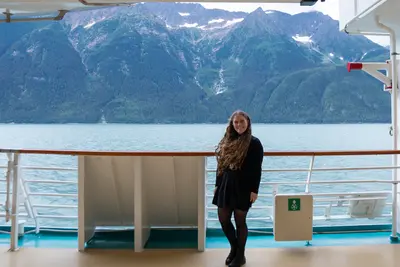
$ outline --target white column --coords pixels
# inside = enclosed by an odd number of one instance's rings
[[[207,158],[203,157],[199,160],[198,179],[198,251],[205,252],[206,244],[206,231],[207,225],[206,223],[207,213],[206,204],[207,206],[206,189],[207,174],[206,170]]]
[[[150,235],[150,227],[148,222],[147,196],[147,190],[145,182],[143,178],[142,165],[142,157],[132,157],[133,162],[134,174],[134,208],[134,227],[135,231],[134,240],[135,252],[142,252],[147,241]]]
[[[86,234],[85,227],[85,193],[84,195],[85,189],[84,191],[85,182],[84,184],[85,178],[85,156],[78,156],[78,250],[82,253],[85,249],[86,237],[85,232]]]
[[[392,87],[392,127],[394,128],[396,124],[397,131],[393,131],[393,149],[399,150],[398,142],[399,140],[399,126],[400,126],[399,122],[400,114],[399,110],[400,102],[399,92],[397,90],[397,94],[393,94],[393,89],[397,88],[398,89],[397,85],[393,84]],[[393,200],[397,205],[396,209],[392,210],[395,212],[394,216],[394,220],[398,221],[393,223],[398,227],[392,231],[391,240],[393,241],[397,241],[394,235],[399,233],[400,225],[400,211],[399,188],[398,184],[397,187],[393,189]],[[395,49],[391,49],[391,52],[395,52],[400,53],[400,32],[396,32],[396,45]],[[397,64],[397,73],[392,75],[392,81],[396,79],[398,84],[398,78],[400,73],[399,71],[398,56],[396,62],[391,62]],[[393,171],[393,180],[399,180],[400,170],[398,169]],[[399,159],[400,155],[395,155],[393,158],[393,162],[394,166],[399,166]],[[394,77],[395,74],[398,77]]]
[[[10,247],[10,251],[17,251],[18,249],[18,233],[19,211],[19,166],[20,154],[18,153],[14,153],[13,166],[13,173],[12,178],[13,176],[12,189],[12,197],[11,220],[11,234]]]

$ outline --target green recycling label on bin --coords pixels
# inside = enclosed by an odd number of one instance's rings
[[[288,211],[300,211],[301,205],[300,198],[289,198],[288,201]]]

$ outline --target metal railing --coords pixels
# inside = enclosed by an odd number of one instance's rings
[[[77,201],[78,195],[73,193],[54,193],[45,191],[41,192],[32,192],[30,189],[30,185],[42,185],[49,184],[65,186],[66,185],[77,185],[77,179],[68,181],[55,179],[25,179],[25,171],[52,171],[57,173],[62,172],[77,172],[77,168],[53,167],[31,166],[20,166],[10,159],[10,152],[8,155],[9,158],[7,166],[0,166],[0,169],[6,169],[6,174],[4,178],[0,178],[0,183],[6,183],[6,191],[0,191],[0,196],[4,194],[6,199],[5,204],[0,203],[0,218],[4,217],[7,224],[13,214],[10,208],[10,203],[14,203],[17,199],[14,199],[13,195],[14,191],[12,186],[9,185],[14,184],[14,181],[18,181],[18,203],[22,203],[19,205],[19,218],[32,220],[35,230],[26,232],[24,233],[34,232],[39,233],[41,229],[45,229],[53,231],[60,231],[60,229],[52,229],[52,227],[57,228],[57,225],[46,225],[45,227],[41,227],[39,219],[76,219],[78,218],[77,214],[72,216],[64,215],[44,214],[37,211],[41,208],[54,209],[77,209],[78,205],[67,205],[47,203],[45,204],[33,203],[32,198],[37,197],[71,198]],[[0,230],[1,233],[11,233],[10,231]],[[71,231],[76,232],[75,228],[62,231]],[[18,174],[14,174],[14,170],[18,170]],[[14,200],[11,201],[11,196]]]
[[[315,158],[327,156],[387,155],[400,154],[400,151],[339,151],[334,152],[275,152],[265,153],[266,157],[301,157],[310,156],[309,168],[262,169],[263,173],[306,173],[305,181],[262,181],[260,187],[272,186],[272,192],[264,193],[260,192],[257,203],[251,210],[264,210],[269,212],[269,216],[261,216],[254,218],[247,218],[251,221],[273,221],[273,204],[258,205],[266,200],[272,200],[282,186],[304,186],[304,190],[298,191],[293,193],[303,192],[314,196],[314,208],[325,210],[323,216],[314,216],[313,221],[324,221],[338,219],[351,219],[349,214],[332,214],[332,210],[336,208],[349,208],[351,200],[385,200],[390,198],[393,199],[384,205],[392,207],[391,212],[379,216],[385,218],[392,218],[392,237],[397,234],[397,209],[396,205],[398,196],[397,191],[398,180],[384,180],[380,179],[368,180],[329,180],[317,181],[312,179],[314,174],[320,172],[360,171],[373,170],[398,170],[400,166],[341,167],[315,168]],[[6,152],[8,159],[7,165],[0,168],[6,170],[4,179],[0,178],[0,183],[4,181],[6,190],[0,193],[6,195],[5,203],[0,205],[0,217],[5,217],[7,223],[12,218],[20,217],[33,220],[35,228],[34,232],[38,233],[43,228],[38,219],[52,219],[56,220],[77,219],[77,215],[61,215],[47,214],[38,212],[39,208],[62,209],[77,209],[77,205],[64,205],[56,203],[34,203],[32,197],[49,197],[77,199],[77,194],[71,193],[45,192],[31,192],[30,185],[49,184],[63,186],[77,184],[77,180],[43,179],[25,179],[24,171],[30,171],[61,172],[77,172],[77,168],[30,166],[19,166],[21,154],[40,154],[77,155],[85,152],[74,152],[62,151],[58,153],[39,153],[35,150],[27,153],[23,151],[8,151],[0,150],[0,152]],[[392,185],[392,191],[367,191],[341,192],[336,193],[330,192],[312,192],[309,188],[313,185],[337,185],[339,184],[383,184]],[[209,180],[215,178],[215,168],[205,168]],[[195,153],[185,152],[189,157],[192,153],[198,156],[211,157],[212,153]],[[216,210],[216,207],[206,205],[206,214]],[[19,207],[20,199],[25,212],[16,213]],[[218,220],[207,215],[207,223]],[[208,188],[206,198],[214,197]],[[206,186],[213,188],[214,182],[206,182]],[[367,193],[373,196],[354,197],[354,195],[361,195]],[[90,154],[100,155],[104,152],[86,152]],[[168,152],[168,155],[175,155],[180,156],[183,154]],[[156,154],[165,155],[166,153],[149,153],[154,156]],[[106,152],[108,155],[121,152]],[[14,220],[13,222],[16,229],[18,222]],[[63,231],[59,229],[50,229],[46,230]],[[64,231],[77,231],[69,228]],[[143,156],[150,154],[143,152]],[[47,225],[48,228],[54,225]]]
[[[310,192],[310,185],[319,185],[352,184],[397,184],[397,181],[385,180],[357,180],[335,181],[331,180],[319,181],[312,181],[311,179],[314,172],[348,171],[383,170],[390,170],[399,169],[400,166],[385,166],[353,167],[345,167],[315,168],[314,166],[315,156],[313,155],[310,160],[309,168],[273,169],[263,169],[262,173],[277,173],[300,172],[306,172],[307,174],[305,181],[301,181],[281,182],[277,181],[273,182],[261,182],[259,187],[266,186],[272,186],[272,192],[267,194],[259,193],[259,199],[268,198],[272,199],[279,191],[279,186],[292,185],[303,185],[306,187],[302,193],[311,194],[315,197],[313,202],[326,202],[330,203],[325,205],[319,204],[314,204],[314,208],[321,208],[326,210],[324,216],[314,216],[313,220],[316,221],[321,220],[344,219],[351,219],[351,216],[347,215],[331,215],[332,208],[339,207],[350,207],[348,203],[352,200],[386,200],[388,196],[392,196],[393,200],[394,201],[385,203],[388,206],[396,206],[392,204],[396,202],[396,197],[393,198],[391,191],[381,191],[334,193],[324,193]],[[254,205],[251,209],[267,209],[271,214],[273,210],[273,205]],[[376,196],[351,198],[350,196],[365,193],[382,195],[380,196]],[[251,218],[247,220],[261,221],[270,220],[272,223],[272,216],[267,217]],[[392,213],[386,213],[378,217],[392,217]],[[215,175],[216,169],[207,169],[206,171]],[[216,206],[207,206],[207,210],[216,210]],[[217,221],[217,218],[207,218],[207,221]],[[214,194],[207,194],[207,198],[212,198]],[[214,183],[209,183],[208,181],[207,186],[214,186]],[[396,218],[393,218],[393,224],[396,224]],[[301,193],[301,191],[297,191],[296,193]],[[392,212],[396,209],[393,207]],[[335,202],[340,204],[334,204]]]

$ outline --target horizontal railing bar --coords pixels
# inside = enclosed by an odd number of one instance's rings
[[[340,204],[342,205],[336,204],[314,204],[313,207],[316,208],[326,208],[330,207],[335,208],[348,207],[351,205],[349,204]],[[389,202],[388,202],[384,204],[386,205],[384,206],[390,206],[393,204]],[[269,207],[272,208],[272,207],[273,206]]]
[[[328,217],[321,215],[323,216],[318,215],[320,216],[315,216],[314,215],[313,220],[317,221],[322,220],[329,220],[334,219],[332,220],[345,219],[368,219],[366,218],[360,218],[352,217],[348,215],[334,215],[326,216]],[[376,218],[383,218],[392,217],[392,215],[388,213],[389,214],[383,214],[379,216],[374,217]]]
[[[390,194],[393,192],[389,191],[367,191],[361,192],[357,191],[355,192],[337,193],[310,193],[314,196],[343,196],[354,195],[371,194]]]
[[[18,216],[24,217],[28,217],[30,216],[26,213],[18,213]],[[6,214],[4,214],[0,213],[0,217],[6,217]]]
[[[77,216],[72,216],[56,215],[36,215],[36,218],[46,218],[61,219],[75,219],[79,217]]]
[[[246,220],[251,221],[267,220],[271,221],[271,217],[265,217],[255,218],[247,217]],[[207,218],[207,221],[218,221],[218,218]]]
[[[313,220],[316,221],[325,220],[329,220],[348,219],[367,219],[365,218],[355,218],[348,215],[336,215],[324,216],[319,215],[317,216],[313,216]],[[273,222],[273,218],[271,215],[270,217],[250,218],[246,218],[246,220],[257,221],[268,221],[272,223]],[[377,218],[383,218],[390,217],[393,215],[389,214],[383,214],[379,216],[374,217]],[[207,221],[217,221],[220,219],[216,218],[207,218]]]
[[[308,193],[314,196],[330,196],[334,197],[345,196],[363,194],[391,194],[391,192],[387,191],[382,191],[376,192],[370,191],[372,192],[365,191],[367,192],[358,192],[338,193]],[[28,195],[35,196],[60,196],[77,197],[77,194],[71,194],[51,193],[28,193]],[[268,194],[260,194],[262,193],[258,194],[258,197],[270,197],[274,195],[270,193]],[[5,194],[8,192],[4,191],[0,191],[0,194]],[[207,194],[206,196],[209,197],[213,197],[214,195]],[[298,194],[302,192],[297,192],[299,193],[292,193],[294,194]],[[49,180],[48,182],[50,183],[53,181]],[[48,181],[44,181],[42,182],[46,182]],[[324,183],[326,182],[322,182],[320,183]]]
[[[359,170],[379,170],[396,169],[400,169],[400,166],[373,166],[371,167],[343,167],[321,168],[313,168],[313,171],[347,171],[352,170],[356,171]],[[21,169],[26,170],[48,170],[69,171],[76,171],[79,169],[75,168],[55,167],[48,167],[28,166],[21,166]],[[266,172],[308,172],[309,170],[310,169],[306,169],[300,168],[302,169],[264,169],[261,171]],[[206,172],[216,172],[216,170],[214,169],[206,169]],[[7,166],[0,166],[0,168],[5,168],[6,170]]]
[[[364,194],[373,195],[375,194],[388,195],[388,196],[392,193],[389,191],[367,191],[365,192],[358,192],[338,193],[311,193],[313,192],[307,193],[310,195],[319,197],[323,196],[327,197],[331,196],[332,197],[332,201],[342,201],[349,200],[349,198],[339,198],[342,197],[350,197],[355,198],[354,195],[366,195]],[[269,197],[269,198],[273,197],[273,194],[258,194],[258,197]],[[385,199],[388,197],[377,197],[372,196],[370,197],[366,196],[363,198],[370,199],[381,199],[381,198]],[[206,194],[206,197],[214,197],[214,195]],[[303,193],[301,192],[297,193],[293,193],[294,195]],[[357,200],[361,200],[361,198],[357,198]],[[317,198],[313,199],[316,200],[320,200]],[[289,193],[284,193],[287,194],[291,194]]]
[[[338,180],[335,181],[329,180],[325,181],[310,181],[309,184],[338,184],[359,183],[374,183],[393,184],[398,184],[399,182],[400,181],[386,180]],[[307,181],[286,181],[284,182],[262,182],[259,184],[266,185],[303,185],[307,184]],[[215,183],[208,183],[205,185],[215,185]]]
[[[342,198],[337,198],[331,197],[333,198],[314,198],[313,201],[324,202],[337,202],[342,201],[359,200],[383,200],[388,198],[386,197],[364,197]],[[209,197],[214,197],[212,196],[206,196]]]
[[[315,196],[313,197],[319,196],[323,196],[340,197],[344,197],[352,195],[374,194],[389,195],[390,195],[393,193],[390,191],[366,191],[362,192],[355,192],[337,193],[321,193],[309,192],[308,194]],[[266,193],[268,194],[260,194],[257,196],[267,197],[271,197],[275,196],[271,193]],[[306,194],[303,192],[299,192],[297,193],[292,193],[295,194]]]
[[[322,168],[313,168],[312,171],[350,171],[355,170],[353,171],[368,170],[375,170],[396,169],[400,169],[400,166],[374,166],[372,167],[342,167]],[[262,172],[308,172],[311,170],[309,169],[262,169]],[[207,172],[210,172],[214,173],[217,171],[214,169],[206,169]]]
[[[54,180],[24,180],[25,183],[47,183],[64,184],[77,184],[77,181],[73,181],[69,180],[70,181]],[[0,182],[6,182],[6,180],[4,179],[0,179]]]
[[[72,233],[78,232],[78,230],[76,229],[57,229],[45,227],[40,227],[40,230],[44,231],[53,232],[57,232]]]
[[[65,205],[47,204],[49,205],[43,204],[33,204],[32,207],[39,208],[78,208],[78,206],[76,205]]]
[[[353,171],[362,170],[376,170],[395,169],[400,169],[400,166],[372,166],[370,167],[341,167],[323,168],[312,168],[313,172],[316,171],[338,171],[342,170],[344,171],[348,171],[355,170]]]
[[[398,184],[399,182],[400,181],[384,180],[350,180],[342,181],[344,180],[335,181],[331,181],[327,180],[329,181],[310,181],[309,184],[340,184],[359,183],[374,183],[393,184]],[[306,183],[305,181],[304,183]]]
[[[375,166],[371,167],[343,167],[321,168],[313,168],[313,171],[319,172],[320,171],[349,171],[372,170],[381,170],[400,169],[400,166]],[[26,170],[44,170],[67,171],[76,171],[79,169],[75,168],[52,167],[47,167],[27,166],[22,166],[21,169]],[[307,172],[310,170],[308,169],[304,169],[300,168],[302,169],[263,169],[262,172]],[[210,172],[214,173],[217,171],[214,169],[206,169],[206,172]],[[6,166],[0,166],[0,169],[5,169],[8,167]]]
[[[67,171],[76,171],[78,170],[77,168],[73,168],[57,167],[47,167],[31,166],[21,166],[21,169],[26,170],[50,170]]]
[[[70,181],[54,180],[24,180],[25,183],[46,183],[63,184],[77,184],[77,181]]]
[[[78,197],[78,195],[76,194],[66,194],[50,193],[28,193],[29,196],[55,196],[59,197],[57,196],[72,197]]]
[[[268,197],[272,196],[272,194],[258,194],[258,197]],[[206,194],[206,197],[214,197],[214,195]]]
[[[19,205],[19,209],[24,208],[25,208],[25,207],[24,203],[20,203]],[[4,207],[7,205],[0,203],[0,207]]]
[[[268,209],[272,208],[272,206],[252,206],[251,209]],[[209,210],[217,210],[218,208],[214,206],[207,206],[206,208]]]
[[[63,155],[78,156],[76,155],[89,156],[193,156],[214,157],[216,152],[169,152],[163,151],[159,152],[155,151],[138,152],[128,151],[96,151],[74,150],[52,150],[30,149],[0,149],[0,153],[8,153],[31,154]],[[379,155],[391,155],[400,154],[400,150],[362,150],[358,151],[273,151],[264,152],[264,156],[276,157],[279,156],[285,157],[286,156],[346,156]]]
[[[313,171],[349,171],[354,170],[352,171],[369,170],[383,170],[396,169],[400,169],[400,166],[379,166],[375,167],[358,167],[360,168],[352,167],[344,167],[322,168],[314,168]],[[75,168],[51,167],[47,167],[27,166],[22,166],[21,169],[26,170],[46,170],[67,171],[76,171],[79,169]],[[261,171],[266,172],[309,172],[309,169],[264,169]],[[216,170],[214,169],[206,169],[206,172],[216,172]],[[0,169],[2,168],[6,169],[7,167],[6,166],[2,167],[0,165]]]
[[[352,197],[354,198],[347,198],[341,199],[335,198],[337,199],[327,198],[316,198],[312,199],[315,201],[324,202],[333,202],[342,201],[359,200],[384,200],[388,198],[386,197],[359,197],[361,198],[354,197],[356,198]]]
[[[33,196],[60,196],[73,197],[77,197],[77,194],[70,194],[52,193],[28,193],[28,195]],[[363,194],[373,194],[375,193],[365,192],[361,192],[363,193],[357,192],[359,193],[353,193],[335,194],[331,194],[332,197],[348,196],[352,195]],[[329,196],[329,194],[327,194],[321,193],[323,194],[315,193],[309,193],[310,195],[317,196]],[[274,195],[272,194],[258,194],[258,197],[271,197]],[[206,197],[214,197],[214,195],[207,194]],[[6,191],[0,191],[0,194],[6,194]],[[346,200],[349,198],[344,198],[342,199],[337,199],[340,200]],[[375,198],[371,196],[370,198],[366,197],[369,199],[373,199]],[[381,192],[383,193],[390,194],[390,192]],[[300,194],[298,193],[292,193],[295,194]]]
[[[327,204],[315,204],[314,203],[313,208],[329,208],[327,207],[336,208],[348,207],[351,205],[349,204],[340,204],[342,205],[335,204],[331,205]],[[267,205],[269,206],[253,206],[252,209],[273,209],[273,206],[271,205]],[[217,210],[217,207],[213,206],[207,206],[207,209],[210,210]],[[389,202],[384,204],[387,206],[391,206],[393,204]]]
[[[296,181],[290,182],[286,181],[282,182],[276,182],[278,181],[274,182],[276,181],[272,182],[260,182],[260,185],[302,185],[306,184],[306,181],[302,182],[294,182]],[[214,187],[215,183],[206,183],[206,185],[213,185]]]

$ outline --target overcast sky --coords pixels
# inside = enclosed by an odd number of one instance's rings
[[[251,12],[260,7],[264,10],[277,10],[291,14],[316,10],[328,15],[334,19],[339,21],[339,8],[338,4],[339,0],[327,0],[322,3],[320,1],[311,7],[300,6],[299,4],[294,4],[288,3],[284,4],[266,3],[201,3],[204,7],[209,8],[214,8],[223,9],[231,11],[238,11]],[[385,45],[389,45],[389,38],[387,37],[367,36],[372,40],[381,44]]]

